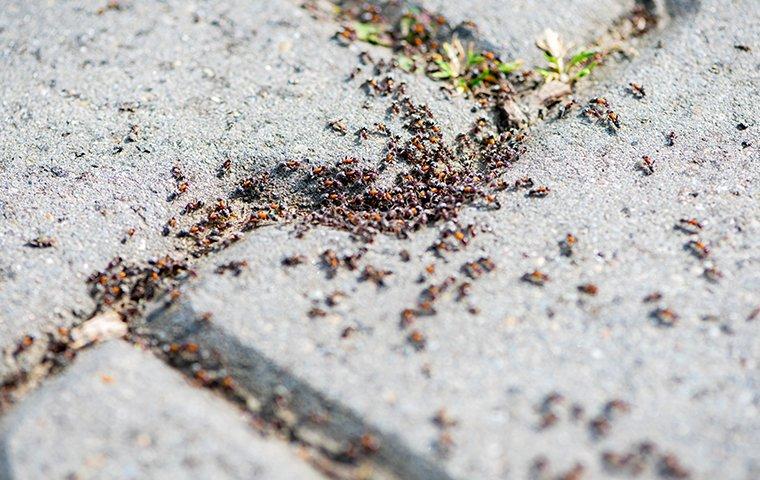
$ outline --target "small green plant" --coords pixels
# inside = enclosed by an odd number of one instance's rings
[[[387,31],[380,25],[372,23],[356,23],[353,27],[355,31],[357,39],[372,44],[388,47],[392,46],[392,42],[388,37]]]
[[[439,32],[447,24],[444,18],[419,9],[411,9],[394,24],[388,24],[381,17],[368,22],[353,22],[347,25],[335,36],[344,43],[359,41],[391,48],[394,52],[396,65],[403,70],[412,73],[423,73],[433,79],[449,82],[459,93],[469,93],[479,87],[488,87],[500,84],[511,73],[519,69],[522,61],[503,62],[493,53],[486,51],[476,53],[472,44],[465,46],[455,35],[447,42],[439,43]]]
[[[469,59],[469,48],[467,52],[461,42],[455,36],[451,43],[445,42],[442,45],[442,53],[437,53],[433,55],[432,59],[438,70],[431,73],[430,76],[437,79],[455,79],[463,75]]]
[[[556,81],[571,84],[588,75],[601,63],[602,53],[592,49],[581,50],[569,56],[569,46],[564,43],[554,30],[546,29],[543,37],[536,44],[543,52],[548,65],[544,68],[535,69],[544,77],[547,82]]]
[[[417,62],[419,59],[419,55],[412,56],[402,55],[398,55],[396,59],[399,67],[405,71],[410,73],[414,73],[418,70]]]
[[[456,36],[450,43],[442,43],[441,51],[432,56],[433,63],[437,69],[428,74],[433,78],[452,81],[460,93],[468,92],[484,84],[491,85],[498,83],[498,72],[505,74],[511,73],[519,68],[522,62],[518,60],[513,62],[501,62],[491,52],[476,53],[471,43],[465,48]]]

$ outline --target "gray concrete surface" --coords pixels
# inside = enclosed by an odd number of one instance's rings
[[[246,259],[251,267],[238,277],[214,275],[210,264],[186,290],[181,311],[156,314],[154,327],[169,330],[203,312],[213,313],[213,331],[250,347],[382,430],[398,436],[419,454],[438,461],[459,478],[526,478],[536,460],[545,457],[554,476],[581,462],[587,478],[606,478],[610,475],[601,458],[606,451],[622,453],[643,440],[655,443],[658,454],[646,462],[645,477],[674,475],[663,466],[673,454],[693,478],[751,479],[760,476],[757,313],[760,302],[758,168],[757,141],[758,41],[753,2],[676,2],[670,7],[680,16],[633,61],[584,85],[579,101],[603,95],[623,119],[617,134],[574,113],[565,120],[547,123],[532,134],[527,153],[510,174],[510,181],[527,175],[553,191],[544,199],[525,198],[522,193],[504,193],[501,211],[468,210],[463,221],[490,227],[466,250],[437,261],[427,249],[437,232],[423,232],[406,242],[380,237],[360,262],[393,271],[384,289],[358,280],[359,272],[341,271],[334,280],[326,280],[317,257],[326,247],[351,252],[359,248],[343,234],[318,229],[299,242],[286,227],[258,231],[214,260]],[[498,265],[494,272],[472,282],[472,299],[456,303],[453,292],[442,295],[436,316],[419,318],[415,324],[427,337],[427,349],[417,353],[398,326],[400,311],[415,304],[419,290],[458,271],[462,263],[488,254]],[[627,402],[631,411],[610,416],[610,432],[598,439],[591,423],[613,399]],[[541,430],[540,404],[554,391],[566,399],[553,409],[557,423]],[[698,238],[709,244],[711,255],[700,261],[684,247],[690,239]],[[697,236],[674,229],[680,218],[694,217],[705,225]],[[520,281],[522,275],[538,268],[552,278],[543,288]],[[670,308],[679,321],[668,329],[651,316],[656,308]],[[569,231],[579,238],[572,257],[564,257],[558,244]],[[310,261],[290,270],[279,265],[282,256],[303,253]],[[444,407],[457,425],[441,429],[432,419]],[[656,160],[654,174],[646,176],[636,168],[644,154]],[[445,459],[436,457],[444,429],[454,444]],[[642,83],[648,96],[637,100],[626,90],[629,82]],[[336,307],[326,307],[325,298],[336,290],[347,294]],[[576,287],[591,281],[599,287],[597,296],[583,295]],[[724,275],[714,283],[705,278],[704,270],[715,266]],[[398,259],[402,248],[413,253],[410,264]],[[327,315],[310,318],[307,312],[316,305]],[[643,302],[653,291],[662,293],[660,301]],[[437,264],[434,276],[423,272],[428,263]],[[583,409],[579,419],[572,418],[573,403]],[[673,147],[665,145],[670,130],[676,133]],[[421,285],[415,282],[420,273],[432,278]],[[467,312],[469,303],[481,309],[476,316]]]
[[[1,437],[2,445],[2,479],[106,479],[228,478],[233,479],[312,479],[323,478],[304,463],[297,453],[278,441],[262,437],[248,425],[242,413],[211,393],[193,387],[179,374],[148,353],[120,341],[112,341],[82,353],[73,366],[60,376],[49,380],[3,420]]]
[[[645,39],[637,59],[602,70],[579,86],[578,102],[603,95],[623,121],[617,133],[583,117],[577,107],[566,119],[544,123],[532,133],[527,153],[508,175],[510,182],[527,175],[552,190],[545,199],[526,198],[523,192],[500,193],[501,211],[466,210],[461,223],[474,222],[480,234],[467,249],[437,259],[429,250],[438,229],[423,230],[406,241],[379,236],[359,263],[393,271],[383,288],[359,279],[360,271],[341,270],[329,280],[317,257],[327,248],[350,254],[363,247],[343,233],[317,228],[298,240],[289,225],[260,229],[229,250],[204,260],[174,309],[154,311],[146,331],[167,340],[187,335],[235,365],[239,379],[255,390],[262,364],[324,405],[348,410],[346,432],[377,427],[396,449],[409,449],[405,469],[417,462],[438,478],[526,478],[542,457],[547,478],[567,472],[580,462],[588,479],[611,476],[601,460],[605,452],[623,453],[640,442],[655,442],[656,452],[645,459],[643,478],[666,476],[670,454],[696,478],[752,479],[760,476],[759,394],[760,218],[758,149],[758,6],[749,0],[667,1],[674,17],[668,28]],[[325,162],[351,155],[372,159],[383,148],[380,140],[361,143],[326,129],[327,121],[343,118],[351,131],[385,119],[384,102],[366,103],[357,81],[345,82],[362,46],[340,47],[330,41],[337,25],[312,19],[293,2],[123,2],[124,8],[97,13],[103,2],[52,3],[7,2],[0,15],[0,346],[9,347],[23,334],[86,314],[93,306],[86,293],[84,278],[117,254],[134,260],[174,252],[175,244],[160,235],[161,226],[189,201],[227,195],[236,178],[290,159]],[[631,5],[626,2],[543,2],[547,7],[528,11],[520,2],[429,3],[459,21],[470,18],[482,26],[480,36],[511,56],[527,56],[536,34],[548,25],[580,43]],[[52,399],[81,364],[24,401],[7,421],[18,426],[6,431],[6,455],[11,469],[43,468],[25,461],[39,442],[54,442],[67,428],[35,429],[22,423],[52,418],[76,424]],[[415,306],[422,288],[454,274],[462,282],[461,264],[487,255],[496,262],[496,270],[472,282],[471,295],[460,302],[452,290],[436,301],[437,315],[419,317],[411,328],[399,328],[400,311]],[[429,103],[449,134],[464,130],[470,115],[466,99],[445,100],[435,84],[422,77],[407,77],[414,100]],[[148,357],[130,366],[153,389],[168,372]],[[176,188],[169,169],[178,164],[190,180],[190,191],[172,203],[165,199]],[[108,405],[102,380],[92,373],[81,401]],[[238,276],[214,274],[218,264],[243,259],[250,265]],[[705,225],[697,236],[675,230],[678,219],[694,217]],[[671,308],[679,318],[669,329],[650,316],[658,308]],[[537,268],[551,277],[543,288],[521,281],[522,275]],[[698,237],[711,248],[707,259],[698,259],[684,247]],[[570,231],[579,239],[572,256],[563,256],[558,244]],[[406,340],[412,328],[424,333],[427,348],[419,352]],[[53,248],[33,249],[23,245],[37,236],[55,237]],[[115,450],[104,465],[128,468],[134,464]],[[293,253],[307,256],[303,265],[285,269],[280,261]],[[630,411],[604,415],[606,403],[622,399]],[[637,167],[643,154],[654,159],[654,174],[644,175]],[[229,178],[217,179],[217,167],[228,157],[234,162]],[[626,90],[629,81],[642,84],[648,95],[638,100]],[[543,412],[541,404],[555,391],[565,399]],[[576,286],[591,282],[599,287],[596,297],[580,293]],[[79,462],[83,441],[61,452]],[[714,267],[723,275],[710,282],[703,272]],[[344,293],[332,307],[326,299],[337,290]],[[433,421],[443,408],[452,422]],[[177,422],[177,436],[194,432]],[[400,250],[410,251],[410,262],[401,261]],[[641,301],[655,291],[662,300]],[[130,226],[136,235],[120,243]],[[209,312],[204,330],[195,326]]]
[[[432,11],[439,12],[448,18],[453,25],[471,21],[476,26],[467,30],[473,31],[507,61],[522,59],[528,68],[545,65],[544,59],[540,51],[535,48],[535,43],[547,28],[554,30],[561,34],[563,39],[575,46],[573,50],[582,48],[592,42],[607,30],[612,23],[630,12],[637,2],[633,0],[577,0],[573,1],[533,0],[487,0],[475,2],[458,2],[447,0],[422,0],[419,4]]]
[[[364,46],[341,47],[331,40],[338,25],[314,20],[294,2],[240,2],[120,2],[123,8],[97,13],[108,2],[5,2],[0,13],[0,288],[0,347],[8,349],[23,336],[88,315],[94,306],[87,293],[85,279],[117,255],[134,262],[165,254],[183,256],[161,232],[164,224],[192,200],[212,201],[230,194],[237,179],[252,171],[265,171],[286,160],[309,160],[316,165],[350,156],[377,158],[385,140],[373,138],[358,145],[354,131],[384,120],[394,132],[398,126],[384,117],[388,102],[378,101],[362,109],[367,98],[359,86],[368,75],[368,68],[352,82],[346,80]],[[446,102],[437,86],[420,77],[407,76],[410,96],[439,113],[449,134],[463,130],[471,115],[462,98]],[[178,165],[190,183],[188,191],[172,203],[166,199],[177,187],[170,170]],[[24,245],[41,235],[55,239],[53,248],[35,249]],[[328,121],[343,119],[351,131],[343,137],[327,128]],[[231,174],[217,179],[217,169],[227,158],[232,161]],[[0,377],[13,369],[3,363]]]

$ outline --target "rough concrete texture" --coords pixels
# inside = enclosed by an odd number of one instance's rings
[[[344,234],[318,229],[298,241],[287,227],[259,230],[212,262],[246,259],[250,267],[239,276],[216,276],[210,263],[184,292],[181,309],[155,315],[153,327],[167,331],[203,312],[212,312],[212,328],[262,354],[335,402],[356,411],[367,423],[395,435],[420,455],[437,460],[451,475],[461,478],[526,478],[541,457],[549,461],[542,472],[556,476],[581,463],[588,478],[606,478],[616,471],[603,462],[604,452],[625,453],[640,442],[654,442],[656,452],[643,461],[645,478],[676,476],[673,457],[696,478],[752,479],[760,476],[760,419],[757,328],[760,303],[760,214],[757,139],[758,102],[757,3],[710,1],[669,3],[674,19],[665,31],[655,34],[636,59],[583,85],[579,102],[603,95],[623,121],[616,133],[574,111],[567,119],[547,122],[532,134],[527,153],[510,174],[510,181],[527,175],[552,190],[546,199],[527,198],[523,192],[502,194],[500,211],[469,210],[463,217],[483,231],[467,249],[438,260],[427,250],[437,232],[424,231],[407,241],[379,237],[359,263],[393,271],[384,288],[358,280],[359,272],[342,270],[328,281],[317,257],[325,248],[353,252],[361,248]],[[413,324],[427,337],[427,349],[417,353],[398,325],[401,310],[415,305],[421,289],[452,274],[463,280],[460,265],[486,254],[498,267],[473,283],[471,296],[458,303],[453,289],[441,296],[435,316],[421,317]],[[674,229],[679,219],[695,217],[705,226],[697,236]],[[538,268],[551,277],[543,288],[520,280],[521,275]],[[669,308],[679,316],[676,324],[668,328],[651,315],[658,308]],[[570,231],[579,239],[572,256],[564,257],[558,244]],[[699,260],[685,246],[698,238],[710,247],[708,258]],[[279,263],[284,256],[303,253],[310,261],[288,270]],[[432,419],[442,407],[456,423],[442,429]],[[653,175],[646,175],[636,167],[644,154],[655,160]],[[643,85],[647,96],[637,100],[627,89],[629,81]],[[576,287],[591,281],[599,287],[597,296],[582,294]],[[346,294],[334,308],[327,305],[326,297],[336,290]],[[564,398],[543,412],[541,406],[554,391]],[[723,276],[710,282],[703,272],[714,266]],[[306,315],[314,306],[324,309],[326,317]],[[402,248],[413,253],[409,264],[399,259]],[[438,447],[449,441],[454,443],[444,456]],[[667,146],[666,134],[675,131],[673,146]],[[642,301],[656,291],[662,300]],[[433,275],[423,269],[432,262],[437,266]]]
[[[637,2],[633,0],[584,0],[576,1],[532,0],[487,0],[475,2],[461,2],[446,0],[424,0],[419,3],[431,11],[439,12],[448,18],[453,25],[474,21],[476,35],[488,44],[506,60],[522,59],[528,67],[545,64],[540,50],[535,48],[535,43],[547,28],[561,33],[562,37],[577,48],[581,48],[605,32],[613,22],[630,12]]]
[[[184,378],[151,355],[125,343],[113,341],[83,352],[73,366],[59,377],[50,380],[4,419],[2,430],[2,479],[88,479],[103,478],[126,479],[165,478],[303,479],[322,478],[282,443],[259,436],[247,425],[245,417],[234,408],[212,394],[192,387]]]
[[[369,68],[350,83],[347,79],[363,46],[342,47],[331,40],[338,26],[315,20],[294,2],[253,2],[241,0],[221,2],[149,1],[119,2],[116,9],[103,9],[108,2],[5,2],[0,10],[0,291],[0,347],[7,348],[25,334],[85,316],[94,308],[85,285],[86,278],[117,255],[133,261],[173,252],[173,243],[161,235],[162,226],[192,200],[212,201],[230,194],[235,180],[247,172],[268,170],[283,161],[309,159],[311,163],[331,162],[349,155],[376,159],[385,142],[377,138],[358,144],[354,131],[384,120],[394,130],[381,101],[362,108],[367,98],[359,87]],[[410,98],[430,103],[449,133],[463,130],[470,115],[463,99],[445,100],[437,86],[420,77],[408,76]],[[173,201],[166,200],[178,187],[170,172],[177,165],[190,183],[188,191]],[[39,236],[54,238],[53,248],[36,249],[24,245]],[[336,135],[326,124],[341,118],[350,130],[347,136]],[[217,179],[218,168],[227,159],[232,161],[231,174]]]
[[[350,254],[364,247],[340,232],[316,228],[299,240],[290,225],[260,229],[224,253],[205,259],[175,308],[158,309],[143,328],[170,341],[181,332],[236,366],[241,385],[254,389],[262,365],[325,404],[350,409],[348,432],[377,427],[397,449],[410,449],[402,470],[421,478],[514,478],[554,476],[582,464],[587,478],[606,478],[615,472],[603,463],[604,452],[623,454],[644,440],[656,444],[654,453],[641,457],[643,477],[675,476],[674,458],[696,478],[750,479],[760,477],[757,325],[760,320],[760,210],[758,198],[758,5],[750,1],[666,1],[674,20],[642,43],[639,58],[601,70],[579,87],[578,102],[603,95],[623,122],[617,133],[584,117],[577,108],[565,119],[545,122],[532,133],[527,153],[508,175],[510,182],[527,175],[552,190],[546,198],[527,198],[523,191],[500,193],[501,210],[467,210],[461,224],[474,223],[479,234],[466,249],[437,258],[428,249],[439,233],[431,228],[403,241],[382,236],[369,246],[356,272],[342,269],[330,280],[317,258],[326,247]],[[352,131],[385,119],[385,103],[368,100],[359,87],[364,75],[346,82],[363,46],[341,47],[330,40],[337,25],[312,18],[294,3],[235,1],[209,3],[133,1],[99,13],[105,2],[6,2],[0,14],[0,316],[0,345],[9,346],[24,333],[86,315],[92,308],[83,280],[117,254],[137,260],[174,251],[175,244],[160,235],[161,226],[189,201],[228,195],[235,179],[291,159],[324,162],[351,156],[374,159],[384,146],[381,140],[357,143]],[[167,435],[167,457],[123,455],[135,449],[130,430],[120,431],[86,467],[139,473],[136,457],[155,467],[183,468],[174,443],[220,430],[238,443],[198,440],[199,452],[223,455],[233,469],[245,469],[250,435],[228,407],[188,387],[154,360],[116,343],[88,353],[68,372],[25,401],[6,421],[5,447],[7,468],[34,476],[46,467],[64,474],[81,466],[89,440],[70,441],[72,429],[95,428],[89,419],[134,412],[144,415],[157,443]],[[631,6],[628,2],[544,2],[530,9],[518,2],[427,2],[458,22],[469,18],[481,26],[479,39],[497,45],[505,57],[531,57],[528,50],[543,27],[551,27],[580,44]],[[420,317],[407,330],[398,327],[401,310],[415,306],[423,288],[453,275],[465,282],[462,264],[489,255],[497,269],[472,281],[471,294],[458,302],[455,287],[439,296],[436,315]],[[406,77],[414,101],[429,103],[449,134],[463,131],[471,115],[466,99],[446,100],[433,82],[421,77]],[[178,165],[190,181],[190,190],[174,202],[166,201],[176,187],[169,170]],[[392,271],[382,287],[358,278],[365,264]],[[243,258],[249,265],[239,276],[214,274],[216,265]],[[695,217],[705,226],[697,236],[674,229],[678,219]],[[195,429],[181,417],[196,404],[161,391],[199,397]],[[684,247],[698,237],[711,249],[706,259],[698,259]],[[551,277],[543,288],[519,280],[535,268]],[[668,307],[679,316],[676,325],[665,327],[651,313]],[[51,249],[34,249],[23,245],[40,234],[57,240]],[[563,255],[558,244],[570,231],[579,239],[571,256]],[[418,352],[406,338],[413,328],[425,335],[426,348]],[[100,373],[118,356],[114,383],[104,383]],[[283,257],[303,253],[307,263],[285,269]],[[629,81],[644,85],[647,95],[638,100],[626,89]],[[344,119],[350,134],[336,135],[326,122]],[[636,168],[643,154],[655,161],[651,176]],[[228,157],[234,163],[229,177],[217,178],[217,168]],[[27,461],[43,445],[59,456]],[[596,283],[598,295],[580,293],[578,285]],[[714,266],[723,275],[708,281],[703,272]],[[158,390],[156,399],[142,395],[145,388]],[[36,424],[63,421],[45,431]],[[655,291],[662,300],[641,301]],[[137,232],[121,243],[130,226]]]

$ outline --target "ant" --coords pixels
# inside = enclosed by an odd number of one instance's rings
[[[645,90],[643,86],[635,82],[631,82],[629,83],[629,87],[628,89],[631,94],[638,99],[640,99],[646,96],[646,94]]]
[[[654,174],[654,166],[655,162],[649,155],[644,155],[641,160],[637,166],[637,168],[643,172],[647,176]]]

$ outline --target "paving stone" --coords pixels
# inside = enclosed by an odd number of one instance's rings
[[[50,379],[5,418],[2,429],[2,477],[7,479],[134,478],[254,478],[263,479],[322,478],[282,442],[262,437],[249,427],[241,413],[210,393],[192,386],[179,374],[151,355],[125,343],[113,341],[96,347],[81,354],[72,367],[58,377]]]
[[[454,25],[466,22],[474,22],[476,35],[489,44],[506,59],[523,59],[528,66],[544,64],[541,52],[535,47],[535,43],[547,28],[555,30],[566,40],[579,48],[591,42],[604,32],[617,20],[630,12],[638,3],[634,0],[585,0],[567,1],[545,0],[487,0],[475,2],[463,2],[447,0],[424,0],[419,3],[431,11],[440,12]]]
[[[403,478],[496,478],[525,476],[536,458],[545,455],[554,474],[582,461],[590,478],[606,478],[599,456],[645,440],[655,441],[659,452],[672,452],[699,478],[753,478],[758,475],[757,320],[752,320],[758,301],[757,123],[757,6],[748,1],[669,2],[676,19],[629,65],[598,72],[599,83],[583,85],[585,93],[606,96],[624,123],[617,134],[577,116],[546,124],[533,134],[528,153],[513,171],[510,180],[527,175],[552,188],[547,199],[531,199],[515,193],[503,194],[499,212],[467,211],[464,220],[490,225],[469,248],[438,261],[427,249],[437,235],[432,229],[405,241],[379,237],[360,262],[392,270],[384,288],[358,281],[359,271],[342,271],[328,281],[316,258],[327,247],[353,252],[360,248],[342,233],[316,229],[299,241],[288,226],[259,230],[203,267],[176,307],[156,311],[146,328],[167,339],[193,338],[235,364],[236,376],[251,388],[286,383],[316,401],[346,407],[344,431],[356,435],[365,425],[379,427],[396,452],[388,460]],[[138,260],[174,247],[159,235],[161,225],[190,199],[227,194],[230,184],[216,177],[216,168],[229,154],[237,171],[266,168],[296,156],[324,162],[352,154],[372,158],[383,144],[354,145],[354,137],[333,135],[324,125],[338,116],[354,128],[383,119],[383,108],[361,109],[366,96],[344,77],[356,64],[356,52],[328,42],[336,27],[312,21],[292,3],[240,2],[205,4],[132,2],[124,9],[96,13],[102,2],[41,5],[11,2],[0,15],[0,83],[2,87],[0,150],[3,168],[0,303],[4,304],[1,339],[7,344],[33,327],[91,308],[82,280],[116,253]],[[415,325],[427,336],[427,349],[417,353],[398,326],[401,309],[414,306],[422,287],[458,272],[463,262],[490,254],[498,269],[473,283],[471,299],[456,303],[453,293],[444,293],[435,316],[419,318]],[[527,49],[545,25],[586,35],[627,8],[622,2],[586,15],[556,15],[571,8],[565,4],[537,11],[546,21],[519,20],[521,48]],[[454,131],[467,119],[464,101],[448,105],[425,79],[410,80],[417,99],[429,100]],[[699,217],[712,254],[702,262],[683,249],[690,237],[672,228],[679,218]],[[502,48],[517,48],[480,5],[468,12],[450,2],[441,7],[454,19],[473,17]],[[595,439],[588,421],[616,397],[630,403],[630,413],[613,416],[610,434]],[[191,193],[179,202],[165,202],[174,187],[167,171],[179,163],[191,179]],[[540,431],[540,404],[555,390],[566,399],[553,408],[558,420]],[[245,258],[250,265],[239,277],[213,274],[216,264]],[[681,317],[673,328],[664,328],[648,315],[658,306],[672,308]],[[520,281],[520,275],[538,267],[552,278],[543,288]],[[39,235],[52,235],[58,242],[52,249],[28,249],[22,244]],[[563,257],[557,244],[570,231],[580,239],[572,257]],[[308,256],[307,264],[284,270],[281,259],[297,252]],[[635,168],[642,154],[655,159],[654,175],[645,176]],[[624,89],[630,80],[643,84],[648,96],[638,101]],[[457,424],[441,429],[432,419],[444,407]],[[704,268],[716,265],[724,274],[715,284],[703,279]],[[586,281],[598,284],[599,294],[588,298],[575,288]],[[338,289],[348,294],[335,308],[325,304],[326,297]],[[415,282],[430,262],[438,265],[425,284]],[[264,364],[275,377],[266,385],[255,374]],[[139,227],[134,239],[119,244],[128,225]],[[642,304],[643,296],[660,290],[663,301]],[[126,141],[132,124],[141,125],[137,141]],[[574,401],[586,410],[581,419],[572,419]],[[197,319],[210,311],[212,320],[199,329]],[[408,264],[399,258],[401,248],[413,252]],[[448,456],[439,451],[447,439],[454,441]],[[668,132],[676,132],[675,146],[665,147]],[[314,306],[325,310],[325,316],[306,314]],[[468,304],[481,308],[478,316],[468,312]]]
[[[343,48],[331,39],[339,26],[314,19],[294,2],[233,1],[213,2],[118,2],[120,7],[102,10],[108,2],[94,1],[41,3],[14,1],[4,3],[0,16],[0,213],[0,347],[7,348],[24,334],[86,316],[94,306],[86,291],[85,279],[117,255],[133,261],[174,252],[174,243],[160,234],[165,223],[193,199],[209,201],[228,196],[236,179],[250,171],[266,170],[283,161],[308,159],[313,163],[332,162],[345,156],[375,159],[385,145],[381,138],[358,144],[353,131],[386,120],[385,104],[378,101],[362,109],[367,98],[360,86],[367,72],[350,82],[345,79],[357,63],[360,47]],[[461,131],[470,115],[462,100],[446,101],[435,85],[420,77],[406,77],[413,101],[429,101],[449,132]],[[178,165],[190,184],[188,191],[173,202],[166,199],[178,188],[169,171]],[[327,121],[344,119],[350,134],[341,137],[327,127]],[[41,236],[55,239],[52,248],[30,248],[26,243]],[[233,162],[229,177],[217,178],[217,169],[227,158]],[[3,364],[1,376],[10,368]]]
[[[392,270],[385,287],[359,281],[360,271],[341,270],[328,281],[317,257],[326,248],[353,253],[361,247],[342,233],[316,229],[298,240],[289,226],[260,230],[214,259],[214,263],[245,259],[250,267],[238,276],[214,274],[212,263],[202,269],[174,307],[157,309],[145,327],[168,340],[183,335],[224,356],[241,371],[271,361],[287,373],[401,442],[422,458],[434,459],[452,476],[463,478],[523,478],[537,459],[547,458],[549,473],[567,472],[579,461],[590,479],[610,476],[602,461],[604,452],[622,452],[640,442],[654,442],[656,451],[646,463],[645,477],[667,476],[671,454],[697,478],[756,478],[760,473],[759,441],[757,311],[760,291],[757,138],[758,99],[756,4],[748,1],[709,2],[669,2],[674,18],[667,30],[654,37],[638,58],[614,71],[604,70],[577,101],[604,95],[623,121],[617,133],[584,118],[577,110],[566,119],[547,122],[532,134],[527,153],[510,174],[511,182],[525,175],[552,189],[546,198],[536,199],[512,192],[502,194],[500,211],[468,210],[462,221],[488,226],[468,248],[438,260],[428,249],[438,233],[426,230],[405,241],[382,237],[373,242],[359,264]],[[454,291],[443,294],[434,316],[418,318],[414,325],[427,337],[426,349],[417,353],[398,324],[401,310],[415,306],[420,290],[453,274],[462,279],[460,265],[485,255],[496,261],[496,270],[472,282],[472,296],[458,303]],[[674,229],[680,218],[694,217],[705,225],[697,236]],[[696,258],[685,246],[698,237],[712,249],[707,259]],[[680,318],[669,328],[651,315],[658,308],[671,308]],[[558,419],[547,419],[540,407],[554,391],[565,399],[550,409]],[[551,278],[542,288],[520,280],[536,268]],[[564,256],[558,244],[570,231],[579,239],[572,256]],[[300,252],[309,259],[304,265],[284,269],[281,258]],[[442,429],[432,419],[442,407],[457,423]],[[655,159],[654,174],[646,175],[636,168],[643,154]],[[604,415],[605,405],[614,400],[623,400],[630,411]],[[630,81],[644,85],[647,96],[638,100],[625,89]],[[585,295],[576,287],[591,281],[599,287],[597,296]],[[335,307],[327,306],[326,297],[337,290],[347,294]],[[454,444],[446,456],[436,451],[449,433]],[[703,274],[713,266],[724,275],[712,283]],[[206,312],[213,314],[207,327],[197,330],[197,319]],[[413,253],[408,264],[398,257],[403,248]],[[643,302],[652,292],[660,292],[662,300]],[[324,316],[306,314],[315,306],[325,311]],[[669,131],[677,133],[672,147],[666,144]],[[424,272],[429,263],[437,264],[434,275]],[[468,304],[479,307],[479,314],[468,313]]]

